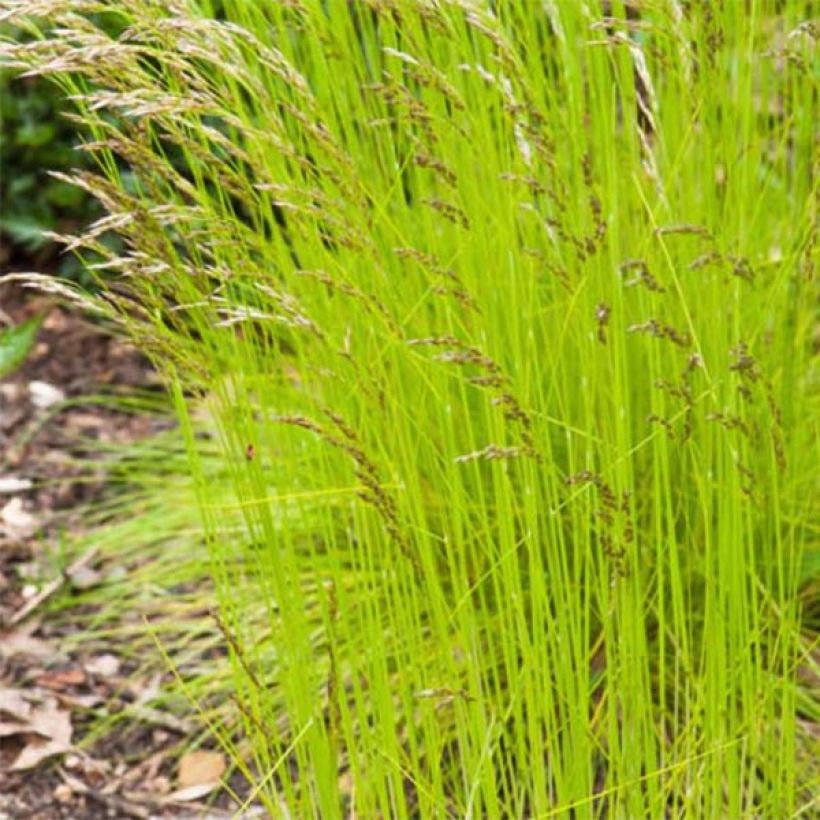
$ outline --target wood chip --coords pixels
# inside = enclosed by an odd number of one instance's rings
[[[202,750],[196,750],[183,755],[179,763],[178,780],[181,787],[185,787],[206,784],[211,784],[219,781],[226,769],[225,757],[219,752]]]

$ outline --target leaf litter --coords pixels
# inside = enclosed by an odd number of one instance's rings
[[[161,700],[164,678],[134,674],[139,665],[115,644],[92,640],[67,651],[63,637],[65,629],[83,630],[85,620],[72,627],[64,618],[57,627],[47,613],[50,602],[58,595],[82,596],[85,591],[125,576],[127,567],[102,567],[100,555],[90,549],[65,569],[57,569],[47,551],[57,525],[75,531],[84,524],[72,510],[106,490],[104,471],[90,477],[77,471],[74,454],[77,440],[96,441],[131,442],[169,426],[157,416],[117,412],[111,408],[61,402],[97,391],[99,383],[119,391],[140,387],[155,388],[157,380],[144,358],[48,298],[26,295],[0,281],[0,301],[14,323],[25,323],[30,315],[44,316],[36,343],[0,387],[0,817],[74,818],[119,817],[228,817],[232,814],[201,803],[211,803],[228,767],[223,754],[202,748],[180,755],[197,727],[175,715]],[[96,717],[107,715],[115,722],[95,739],[85,739]]]

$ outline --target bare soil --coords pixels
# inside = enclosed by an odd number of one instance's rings
[[[44,296],[23,289],[0,276],[0,323],[18,323],[36,314],[45,316],[36,343],[24,366],[0,382],[0,820],[18,818],[233,817],[226,796],[211,799],[220,790],[196,782],[195,764],[218,780],[225,774],[220,753],[206,750],[195,761],[186,750],[186,734],[171,720],[120,721],[91,743],[86,742],[96,708],[114,714],[139,695],[139,688],[158,683],[131,680],[129,662],[96,642],[79,651],[65,651],[60,640],[72,626],[63,612],[58,626],[50,620],[46,604],[52,592],[71,582],[66,569],[56,572],[47,559],[58,534],[83,529],[82,506],[108,492],[104,466],[94,470],[94,453],[104,444],[131,442],[155,433],[172,423],[161,415],[127,412],[81,398],[97,394],[119,395],[137,390],[162,392],[160,382],[145,357],[98,325]],[[73,568],[76,578],[94,570],[93,562],[80,559]],[[231,777],[232,785],[242,792],[244,784]]]

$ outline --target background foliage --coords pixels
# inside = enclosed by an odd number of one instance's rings
[[[11,243],[18,251],[44,261],[55,256],[59,248],[43,232],[73,230],[99,215],[101,209],[84,191],[48,175],[50,170],[68,170],[83,163],[83,157],[74,150],[79,136],[77,127],[61,115],[70,109],[60,90],[38,78],[14,80],[9,71],[0,71],[0,116],[2,120],[2,149],[0,155],[0,229],[4,243]],[[77,278],[81,269],[79,262],[71,255],[60,260],[59,271],[65,275]]]
[[[77,108],[66,98],[65,90],[38,77],[17,77],[14,72],[0,66],[0,266],[5,266],[16,255],[23,267],[47,267],[62,276],[88,285],[91,281],[78,258],[74,254],[59,255],[60,247],[46,234],[54,232],[63,234],[78,230],[101,215],[103,209],[87,192],[53,176],[51,172],[67,172],[73,169],[90,169],[94,164],[93,158],[76,148],[89,137],[87,129],[73,118]],[[122,29],[115,15],[94,14],[89,18],[114,37]],[[0,36],[14,37],[25,43],[28,37],[8,24],[0,23]],[[118,243],[113,236],[105,240],[115,248]]]

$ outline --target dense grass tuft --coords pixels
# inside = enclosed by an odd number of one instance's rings
[[[273,813],[300,817],[786,817],[811,811],[817,777],[816,637],[801,608],[818,566],[812,496],[817,424],[813,263],[816,250],[816,37],[807,2],[494,2],[407,0],[248,2],[4,0],[11,19],[41,39],[3,50],[9,63],[53,78],[75,97],[101,172],[73,177],[104,204],[108,215],[69,245],[105,257],[105,308],[161,366],[176,394],[206,531],[219,604],[218,630],[231,657],[237,703],[259,775],[256,792]],[[219,430],[220,458],[233,494],[208,479],[190,414],[204,397]],[[119,19],[114,40],[88,16],[103,7]],[[113,256],[100,239],[111,230],[122,236],[125,252]]]

